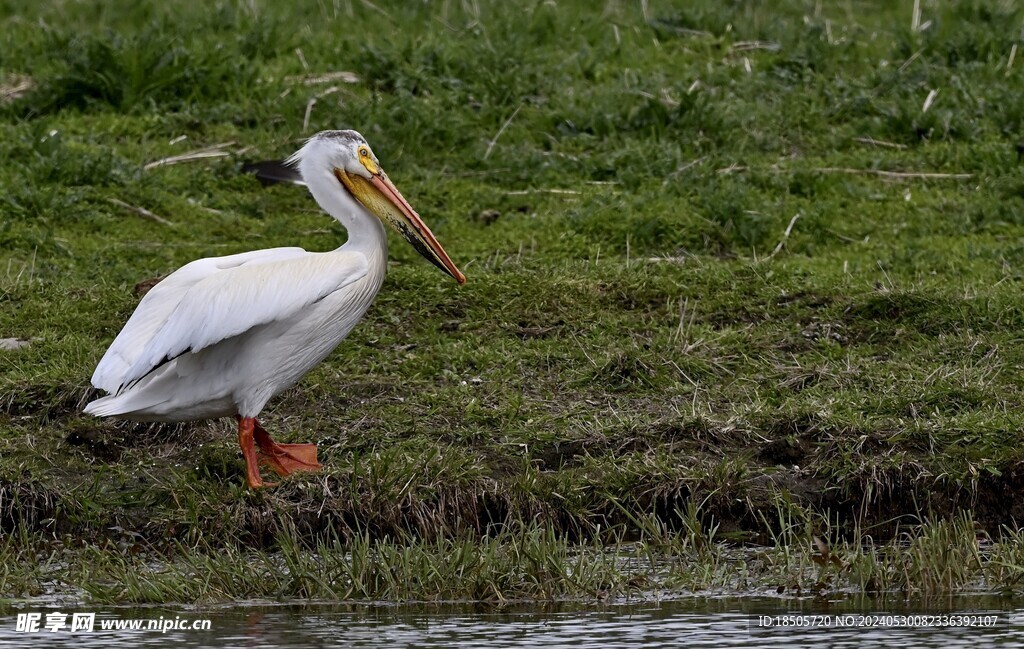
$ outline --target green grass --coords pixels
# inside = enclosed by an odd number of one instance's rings
[[[364,531],[344,538],[330,531],[311,542],[286,517],[277,517],[273,550],[169,538],[158,547],[128,535],[98,543],[83,542],[68,535],[58,539],[33,539],[25,534],[0,546],[0,592],[16,598],[44,596],[112,604],[187,603],[294,599],[323,600],[510,603],[514,601],[611,600],[675,597],[709,592],[736,596],[773,594],[833,596],[840,594],[865,594],[880,601],[927,600],[959,593],[993,592],[1007,598],[1019,597],[1024,569],[1024,542],[1019,531],[1005,529],[997,540],[980,531],[969,515],[908,526],[896,538],[880,544],[867,536],[828,544],[829,529],[798,525],[786,527],[771,546],[743,549],[717,537],[717,525],[705,526],[691,519],[683,532],[666,529],[654,517],[636,521],[641,530],[639,540],[625,541],[621,527],[578,544],[559,535],[550,527],[536,523],[513,524],[484,537],[466,531],[430,541],[409,535],[375,537]]]
[[[272,3],[0,2],[0,337],[30,340],[27,348],[0,352],[0,529],[25,538],[5,551],[24,552],[42,538],[74,540],[136,568],[119,541],[168,557],[167,537],[196,550],[192,561],[241,561],[247,551],[310,559],[282,547],[282,520],[310,553],[322,543],[386,543],[374,551],[399,553],[403,543],[435,559],[464,546],[484,557],[505,551],[509,530],[531,530],[555,556],[576,543],[623,543],[716,528],[705,544],[753,542],[810,562],[811,538],[786,536],[794,516],[836,546],[869,538],[907,550],[892,562],[927,555],[930,530],[899,546],[900,534],[927,519],[936,535],[965,516],[998,547],[1015,548],[1024,514],[1022,449],[1024,167],[1017,149],[1024,135],[1024,53],[1018,54],[1024,9],[1003,0],[922,3],[922,29],[912,29],[912,2],[650,2]],[[459,288],[397,239],[388,279],[371,313],[330,358],[264,412],[264,425],[283,441],[318,441],[325,470],[259,493],[248,493],[231,422],[148,427],[81,416],[95,363],[139,301],[133,287],[196,258],[289,244],[324,251],[344,241],[343,230],[294,187],[263,187],[239,171],[243,160],[285,156],[317,129],[358,128],[470,280]],[[173,591],[156,584],[142,600],[315,593],[331,597],[477,597],[589,596],[622,586],[554,585],[539,572],[531,583],[443,574],[414,592],[266,585]],[[886,560],[866,555],[880,573],[850,582],[903,589],[903,582],[963,588],[973,577],[940,575],[898,580]],[[148,163],[222,143],[228,156],[146,168]],[[134,599],[86,579],[82,549],[70,572],[93,596]],[[357,82],[312,78],[341,70],[356,74]],[[1021,565],[1011,552],[985,570]],[[151,211],[173,225],[146,218],[121,203]],[[25,574],[1,592],[25,592]]]

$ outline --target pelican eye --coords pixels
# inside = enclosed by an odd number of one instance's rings
[[[370,151],[368,146],[364,145],[360,145],[357,150],[357,160],[369,173],[375,175],[381,173],[381,171]]]

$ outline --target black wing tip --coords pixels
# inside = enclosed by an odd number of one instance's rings
[[[284,161],[273,160],[245,162],[242,166],[242,172],[251,173],[265,186],[276,184],[292,184],[301,186],[305,185],[298,170]]]
[[[144,379],[168,363],[175,360],[179,357],[185,354],[193,351],[191,347],[173,356],[166,355],[158,362],[141,376],[135,379],[122,383],[113,394],[112,396],[119,396],[123,393],[131,390]]]

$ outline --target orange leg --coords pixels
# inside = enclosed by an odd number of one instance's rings
[[[246,472],[247,482],[250,488],[258,488],[264,486],[259,470],[254,442],[254,435],[255,419],[238,417],[238,436],[239,442],[246,464]]]

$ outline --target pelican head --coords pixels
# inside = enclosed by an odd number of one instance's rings
[[[465,276],[455,265],[424,222],[387,176],[364,137],[354,130],[320,131],[287,161],[292,164],[298,164],[300,172],[321,205],[327,208],[326,194],[342,191],[373,215],[396,230],[425,258],[461,284],[466,282]]]

